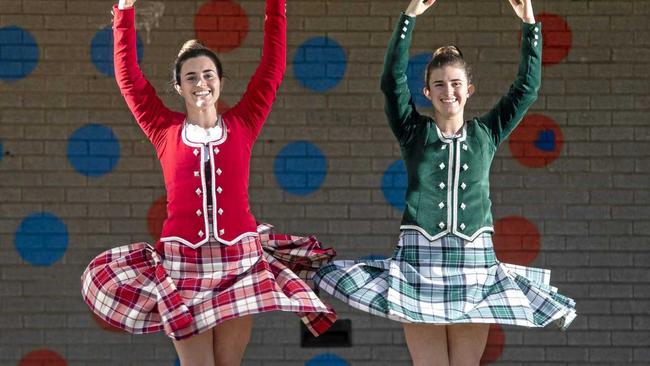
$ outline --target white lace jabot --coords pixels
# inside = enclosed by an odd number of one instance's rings
[[[195,143],[200,143],[204,144],[221,139],[223,136],[223,125],[220,117],[219,117],[215,126],[206,129],[200,126],[189,123],[185,120],[185,135],[188,140]]]

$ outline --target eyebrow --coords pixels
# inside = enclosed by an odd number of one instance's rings
[[[205,69],[207,70],[203,70],[202,73],[211,72],[217,73],[216,72],[216,70],[212,69]],[[189,72],[185,74],[185,76],[192,75],[196,74],[196,72],[192,72],[194,71],[190,72]]]
[[[453,79],[449,81],[453,82],[457,82],[458,81],[462,82],[465,80],[461,79]],[[441,83],[445,81],[442,80],[434,80],[433,83]]]

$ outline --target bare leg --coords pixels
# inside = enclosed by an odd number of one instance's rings
[[[173,341],[174,346],[179,357],[181,366],[214,366],[213,345],[213,335],[212,331],[207,331],[180,341]]]
[[[220,324],[213,329],[213,339],[214,361],[216,366],[239,366],[242,359],[248,343],[250,339],[253,321],[252,315],[245,316],[228,320]]]
[[[450,365],[455,366],[478,366],[485,348],[489,332],[490,324],[456,324],[447,326],[447,339],[449,350]]]
[[[446,327],[429,324],[420,324],[404,323],[403,326],[408,349],[412,359],[414,366],[448,366],[449,364]]]

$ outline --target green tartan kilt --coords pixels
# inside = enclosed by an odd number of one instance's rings
[[[321,289],[355,308],[380,316],[403,322],[443,324],[468,323],[490,323],[507,324],[530,327],[543,327],[552,323],[565,330],[576,316],[574,300],[558,293],[556,288],[550,285],[550,270],[498,262],[494,251],[490,233],[483,233],[473,241],[467,241],[451,234],[431,242],[417,230],[403,230],[397,247],[392,258],[381,260],[349,260],[335,261],[321,268],[314,277],[314,281]]]

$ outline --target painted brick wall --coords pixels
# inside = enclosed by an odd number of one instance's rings
[[[99,252],[120,244],[153,240],[149,227],[155,227],[156,203],[164,194],[163,180],[152,148],[132,119],[111,76],[101,41],[110,22],[110,0],[0,0],[0,365],[16,365],[39,355],[51,365],[174,365],[176,357],[171,342],[161,335],[132,336],[104,330],[91,316],[79,293],[79,278],[86,264]],[[494,330],[491,360],[500,365],[650,364],[650,0],[535,0],[535,11],[544,22],[546,54],[541,93],[518,132],[534,139],[522,144],[527,156],[510,143],[503,143],[492,167],[493,213],[501,232],[539,239],[539,249],[510,252],[508,258],[552,270],[552,280],[562,293],[576,299],[579,316],[567,332],[506,327]],[[399,229],[399,184],[393,188],[383,181],[392,174],[399,178],[399,151],[384,118],[378,79],[387,41],[405,1],[288,1],[289,43],[287,74],[270,117],[254,149],[250,187],[252,208],[258,219],[272,223],[281,232],[317,235],[324,243],[334,246],[342,259],[369,255],[390,256]],[[518,65],[519,24],[506,1],[440,0],[436,6],[417,20],[412,50],[413,60],[441,44],[458,43],[474,67],[478,92],[469,102],[466,116],[484,112],[507,90]],[[328,365],[409,365],[409,360],[400,327],[396,323],[363,314],[325,296],[352,325],[353,348],[299,348],[299,320],[291,314],[265,314],[258,316],[244,364],[254,366],[302,365],[330,353],[336,355]],[[209,1],[175,0],[153,2],[141,0],[139,23],[143,70],[168,105],[179,110],[182,105],[169,86],[169,67],[182,41],[194,37],[194,18]],[[222,100],[230,106],[237,101],[258,61],[262,39],[263,1],[238,1],[244,10],[248,33],[232,50],[222,53],[227,78]],[[317,48],[317,62],[331,56],[329,77],[295,56],[312,40],[329,40],[330,49]],[[325,164],[326,170],[313,170],[315,182],[304,185],[274,165],[282,157],[304,169]],[[74,145],[87,140],[100,140],[97,152],[82,153]],[[286,154],[306,149],[320,153],[302,157],[306,165]]]

